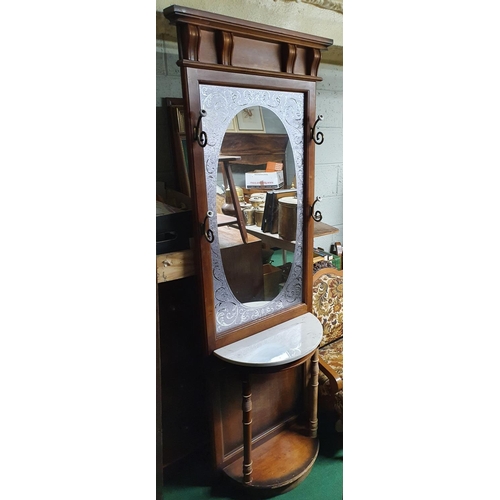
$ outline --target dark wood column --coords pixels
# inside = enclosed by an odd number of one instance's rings
[[[243,479],[244,483],[248,483],[252,482],[252,474],[253,470],[252,463],[252,401],[251,386],[248,377],[246,375],[242,385],[243,389],[242,407],[243,413],[243,444],[244,448],[243,467]]]
[[[310,438],[317,438],[318,422],[317,414],[318,396],[318,390],[319,382],[318,384],[319,364],[319,353],[318,349],[316,349],[311,360],[311,364],[310,391],[310,407],[309,409],[310,413],[309,426]]]

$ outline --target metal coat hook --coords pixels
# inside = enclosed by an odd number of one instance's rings
[[[318,209],[315,213],[314,210],[315,204],[322,201],[322,197],[316,197],[316,198],[311,208],[311,216],[316,222],[320,222],[322,219],[322,215],[320,211]]]
[[[212,230],[208,228],[209,229],[206,229],[206,225],[207,219],[212,218],[215,212],[208,210],[204,220],[201,226],[202,233],[203,233],[206,239],[211,244],[214,240],[214,234]]]
[[[324,142],[324,138],[323,133],[319,131],[315,133],[316,126],[319,121],[323,120],[324,116],[320,114],[317,119],[312,129],[311,130],[311,139],[318,145],[322,144]]]
[[[200,113],[196,127],[194,129],[194,139],[201,147],[205,147],[206,146],[208,141],[207,136],[207,134],[203,131],[200,132],[201,126],[201,121],[203,117],[207,116],[207,112],[206,111],[202,109]]]

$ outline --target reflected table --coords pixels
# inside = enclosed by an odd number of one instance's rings
[[[295,250],[295,241],[285,240],[276,233],[263,232],[261,228],[255,225],[245,227],[247,232],[260,238],[263,242],[263,243],[272,248],[275,247],[282,249],[284,262],[286,261],[285,251],[294,252]],[[314,229],[313,238],[316,238],[332,234],[338,233],[339,229],[324,223],[315,221],[314,224]]]

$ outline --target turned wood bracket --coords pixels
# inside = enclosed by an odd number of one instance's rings
[[[311,138],[317,145],[321,145],[324,141],[324,137],[322,132],[318,131],[319,132],[315,133],[316,126],[319,121],[323,120],[324,116],[320,114],[317,119],[312,129],[311,130]]]
[[[311,216],[316,222],[320,222],[322,219],[322,215],[320,211],[318,209],[315,213],[314,210],[314,208],[317,202],[321,202],[322,201],[322,197],[316,197],[316,198],[312,206],[311,207]]]

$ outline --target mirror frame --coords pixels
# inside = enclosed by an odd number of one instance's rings
[[[266,108],[275,114],[280,120],[291,144],[294,160],[294,169],[297,186],[297,196],[300,201],[297,205],[297,220],[295,254],[288,278],[279,294],[271,300],[267,300],[265,305],[256,306],[244,305],[237,299],[226,278],[226,269],[223,264],[222,252],[219,243],[219,234],[216,216],[206,221],[215,237],[211,251],[215,301],[216,339],[222,337],[229,331],[293,306],[302,303],[303,260],[303,172],[304,139],[303,132],[304,102],[302,93],[255,89],[241,88],[224,85],[210,85],[200,84],[201,98],[201,106],[207,112],[203,120],[203,129],[207,135],[207,143],[204,149],[205,155],[205,172],[207,201],[210,212],[216,213],[216,189],[220,154],[228,125],[241,110],[250,107]],[[225,109],[220,109],[220,103],[226,103]]]
[[[200,308],[203,313],[205,329],[204,334],[205,352],[208,356],[214,350],[311,311],[312,307],[313,230],[314,222],[311,216],[314,194],[314,145],[312,133],[315,122],[316,96],[316,83],[322,79],[317,76],[322,50],[326,50],[332,43],[331,39],[299,33],[184,7],[173,5],[164,10],[164,15],[177,29],[182,88],[185,106],[185,125],[193,207],[194,241],[193,252],[201,294]],[[215,305],[212,274],[211,243],[204,237],[206,217],[209,209],[206,190],[205,161],[204,148],[196,141],[197,129],[201,110],[200,89],[201,84],[300,93],[304,95],[303,126],[303,258],[302,295],[301,303],[231,329],[218,336],[216,330]]]

